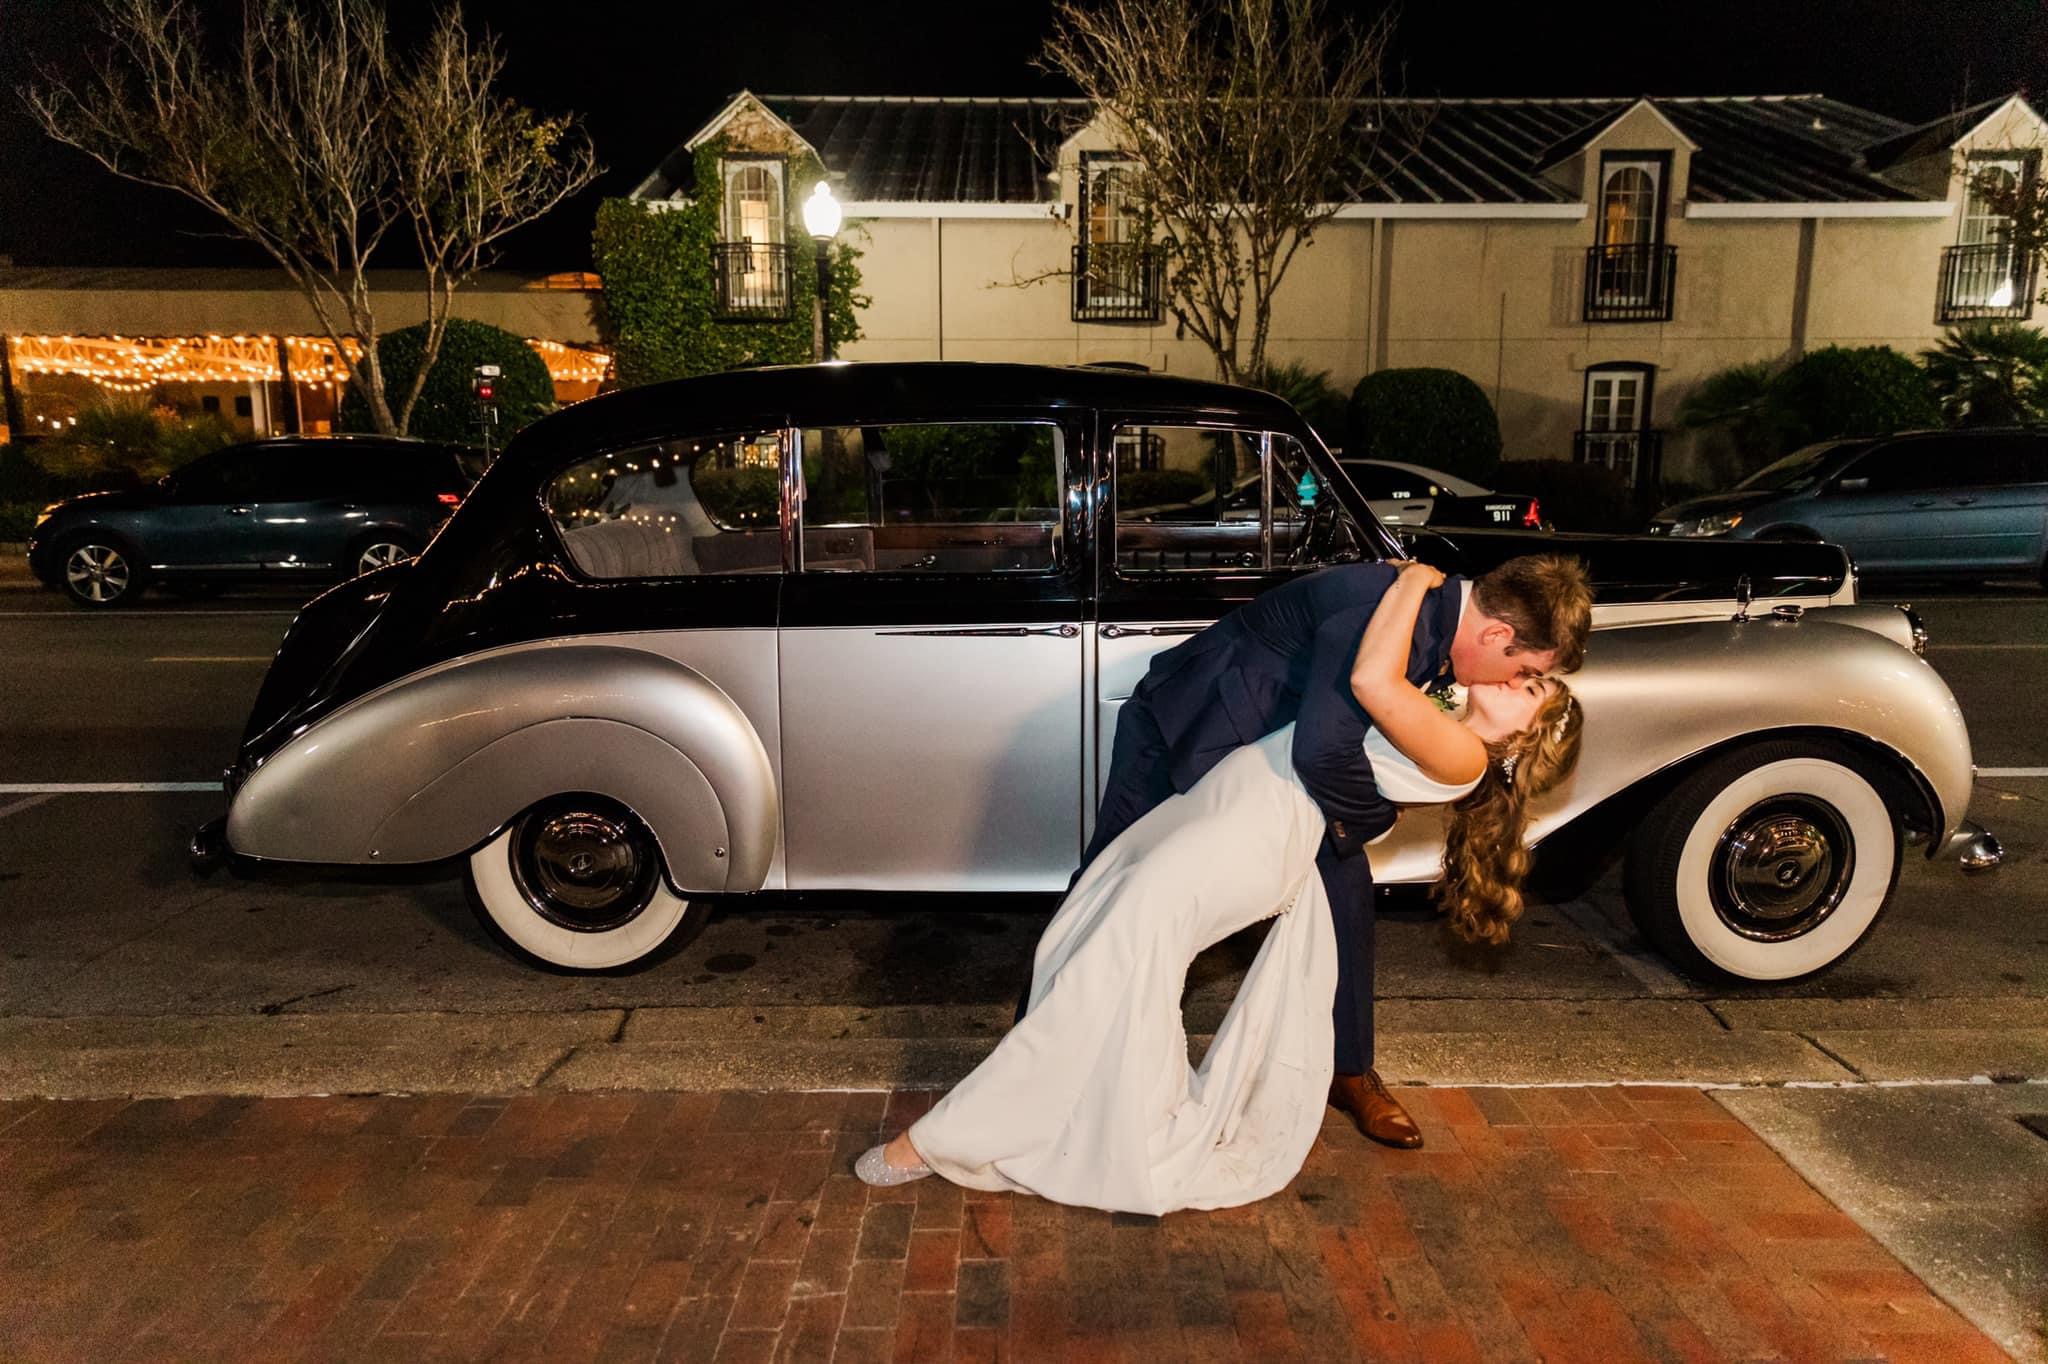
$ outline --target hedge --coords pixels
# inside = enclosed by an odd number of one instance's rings
[[[544,360],[518,335],[491,325],[452,318],[446,323],[441,348],[407,426],[408,435],[465,444],[479,444],[482,439],[473,387],[475,366],[494,363],[501,369],[494,396],[500,419],[490,438],[498,446],[515,431],[555,407],[553,381]],[[425,348],[425,325],[421,324],[384,334],[377,346],[387,396],[394,418],[418,371]],[[344,431],[374,431],[367,402],[356,385],[351,384],[341,406],[337,425]]]
[[[1493,405],[1475,382],[1456,371],[1434,368],[1387,369],[1363,377],[1351,395],[1345,456],[1417,463],[1483,483],[1489,479],[1500,461],[1501,437]]]

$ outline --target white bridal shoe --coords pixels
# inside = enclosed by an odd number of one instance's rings
[[[884,1158],[885,1145],[877,1145],[866,1151],[855,1161],[854,1172],[864,1183],[873,1186],[894,1186],[930,1176],[933,1172],[930,1166],[922,1162],[910,1167],[899,1167],[889,1164]]]

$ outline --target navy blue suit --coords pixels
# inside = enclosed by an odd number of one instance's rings
[[[1398,573],[1385,565],[1346,565],[1298,578],[1253,600],[1204,631],[1158,655],[1120,712],[1111,766],[1084,868],[1123,830],[1176,791],[1186,792],[1229,752],[1294,722],[1293,757],[1296,771],[1329,822],[1318,862],[1332,909],[1339,952],[1339,977],[1334,1009],[1336,1070],[1341,1074],[1362,1074],[1372,1059],[1373,880],[1364,845],[1393,825],[1396,808],[1381,796],[1362,744],[1371,721],[1350,691],[1350,673],[1366,624]],[[1448,657],[1460,610],[1462,579],[1452,578],[1426,598],[1415,628],[1407,677],[1419,687],[1449,684]]]

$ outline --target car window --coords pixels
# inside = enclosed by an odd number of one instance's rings
[[[1830,441],[1807,446],[1789,454],[1735,484],[1736,490],[1787,492],[1798,491],[1810,486],[1824,476],[1827,470],[1855,451],[1869,448],[1870,441]]]
[[[1294,437],[1240,429],[1127,425],[1115,434],[1116,563],[1122,572],[1236,572],[1286,566],[1292,560],[1309,566],[1330,561],[1317,551],[1338,540],[1353,548],[1360,542],[1356,527],[1309,465],[1306,453]],[[1269,441],[1273,452],[1272,539],[1270,558],[1265,533],[1267,486],[1263,453]],[[1300,545],[1312,511],[1320,506],[1329,522],[1315,525],[1314,546]]]
[[[1056,565],[1063,444],[1061,428],[1050,423],[931,423],[921,424],[812,427],[798,432],[802,455],[803,569],[808,572],[897,572],[944,573],[1045,572]]]
[[[1276,433],[1271,439],[1271,462],[1273,530],[1270,566],[1311,569],[1335,562],[1351,562],[1362,557],[1364,538],[1352,516],[1346,512],[1322,476],[1316,473],[1302,444],[1291,436]]]
[[[2026,432],[1993,432],[1971,437],[1966,444],[1966,453],[1959,452],[1944,486],[1965,487],[1998,487],[2048,482],[2048,444],[2042,437]]]
[[[1861,488],[1844,488],[1847,492],[1892,493],[1923,490],[1943,486],[1954,480],[1956,462],[1968,457],[1958,446],[1963,443],[1950,438],[1935,437],[1915,440],[1894,441],[1880,445],[1857,460],[1842,472],[1843,481],[1863,480]]]
[[[588,577],[612,580],[781,572],[781,434],[769,432],[697,437],[654,442],[581,461],[558,474],[544,489],[543,503],[576,568]]]
[[[189,502],[228,502],[256,499],[271,453],[261,448],[233,447],[199,458],[172,475],[171,491],[179,500]]]

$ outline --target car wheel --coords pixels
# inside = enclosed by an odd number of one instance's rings
[[[398,537],[385,535],[374,537],[358,542],[352,553],[350,577],[360,576],[414,557],[419,551],[408,542]]]
[[[140,589],[140,575],[125,546],[107,539],[88,537],[73,541],[64,551],[61,562],[61,580],[67,594],[74,603],[91,608],[107,607],[132,598]]]
[[[677,947],[700,931],[710,911],[675,894],[667,885],[659,846],[645,823],[621,803],[589,794],[553,798],[527,811],[471,856],[468,877],[473,905],[484,924],[516,953],[549,968],[573,972],[609,970],[643,962],[665,945]]]
[[[1710,761],[1661,799],[1631,837],[1623,876],[1627,905],[1641,933],[1681,969],[1757,981],[1781,981],[1810,975],[1840,961],[1865,938],[1889,900],[1900,864],[1900,830],[1878,790],[1845,752],[1822,745],[1778,740],[1740,749]]]

